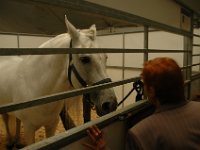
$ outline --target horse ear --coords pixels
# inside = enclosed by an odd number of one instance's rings
[[[69,22],[65,14],[65,23],[68,30],[68,32],[70,35],[72,39],[74,39],[78,38],[80,34],[76,28]]]
[[[93,41],[96,37],[96,25],[94,23],[89,29],[90,35],[90,37]]]

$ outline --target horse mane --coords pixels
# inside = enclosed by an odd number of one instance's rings
[[[39,48],[65,48],[69,47],[70,40],[71,38],[69,34],[67,33],[62,33],[64,34],[60,34],[56,36],[53,38],[52,38],[45,42],[41,45],[40,44]]]

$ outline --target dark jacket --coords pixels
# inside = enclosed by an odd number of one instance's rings
[[[192,102],[185,102],[175,105],[164,105],[157,110],[154,114],[146,118],[134,126],[130,129],[127,136],[127,140],[126,149],[129,150],[133,150],[137,149],[144,150],[200,150],[200,102],[196,102],[190,101]]]

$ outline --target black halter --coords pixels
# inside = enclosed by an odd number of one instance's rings
[[[80,84],[84,87],[88,86],[87,85],[87,84],[80,75],[72,62],[72,54],[69,54],[69,63],[68,74],[68,78],[71,85],[72,86],[73,86],[71,78],[71,73],[73,72]]]
[[[72,87],[73,85],[71,78],[71,73],[73,72],[76,78],[83,87],[87,87],[88,85],[82,77],[81,77],[76,68],[72,62],[72,55],[70,52],[69,56],[69,60],[68,75],[68,79]],[[112,82],[110,78],[106,78],[104,79],[99,81],[92,84],[92,85],[96,85],[105,83]],[[72,48],[72,39],[70,42],[70,48]]]

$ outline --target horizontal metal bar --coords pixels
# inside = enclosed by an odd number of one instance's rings
[[[198,37],[200,38],[200,35],[194,34],[193,35],[193,36]]]
[[[119,66],[112,66],[108,65],[110,66],[106,66],[107,68],[112,69],[119,69],[132,70],[141,70],[142,68],[137,67],[133,67]]]
[[[42,37],[46,37],[51,38],[57,36],[55,35],[41,34],[37,34],[25,33],[11,32],[1,32],[0,30],[0,35],[8,35],[21,36],[34,36],[39,37],[37,36]]]
[[[192,80],[196,80],[200,78],[200,73],[196,73],[196,74],[191,76],[191,80],[194,81]]]
[[[190,65],[191,67],[200,65],[200,63],[198,63]]]
[[[149,49],[128,49],[110,48],[0,48],[0,55],[3,56],[21,55],[42,55],[59,54],[68,54],[89,53],[143,53],[148,51],[150,53],[189,53],[189,51],[181,50],[167,50]]]
[[[191,66],[185,66],[181,67],[181,71],[182,70],[189,68]]]
[[[190,83],[191,83],[191,80],[185,80],[184,83],[185,86]]]
[[[182,70],[185,69],[196,66],[200,65],[200,63],[196,63],[196,64],[189,65],[181,67]]]
[[[200,56],[200,54],[194,54],[191,56],[195,57],[196,56]]]
[[[63,132],[56,135],[47,139],[45,139],[29,146],[27,146],[20,150],[49,150],[62,149],[66,149],[68,148],[64,148],[68,145],[79,140],[80,139],[85,137],[88,136],[86,130],[90,127],[96,125],[101,129],[118,121],[122,121],[118,119],[120,118],[127,114],[132,114],[130,115],[135,116],[141,114],[141,113],[144,114],[144,111],[147,111],[153,108],[151,104],[146,100],[141,100],[136,103],[130,104],[130,105],[113,112],[110,113],[104,116],[98,118],[82,125],[71,129],[66,132]],[[80,144],[81,146],[81,141]]]
[[[200,44],[193,44],[193,46],[200,47]]]
[[[139,77],[134,77],[136,78],[131,78],[114,82],[107,83],[99,85],[86,87],[86,88],[77,89],[70,91],[58,93],[47,96],[41,97],[31,100],[27,101],[23,101],[9,104],[1,105],[0,108],[0,114],[9,112],[14,111],[21,109],[27,108],[39,105],[48,103],[53,102],[60,100],[66,99],[67,98],[76,96],[81,95],[84,93],[89,93],[98,90],[100,90],[113,87],[118,86],[132,82],[139,79]]]
[[[195,66],[200,65],[200,63],[196,63],[198,64],[194,64],[181,67],[181,70],[189,68]]]
[[[124,32],[120,31],[116,31],[112,33],[102,33],[103,31],[104,30],[99,30],[99,34],[98,32],[97,30],[97,35],[98,37],[103,36],[116,35],[120,35],[125,34],[125,35],[137,33],[144,33],[144,28],[137,29],[136,27],[135,31],[122,31]],[[163,30],[153,29],[155,28],[151,28],[148,30],[149,33],[154,32],[161,31]],[[116,29],[118,29],[117,27]],[[104,31],[106,32],[106,30]]]
[[[146,50],[144,49],[145,52],[152,53],[191,53],[191,51],[183,50],[166,50],[162,49],[164,50],[160,49],[148,49]]]

